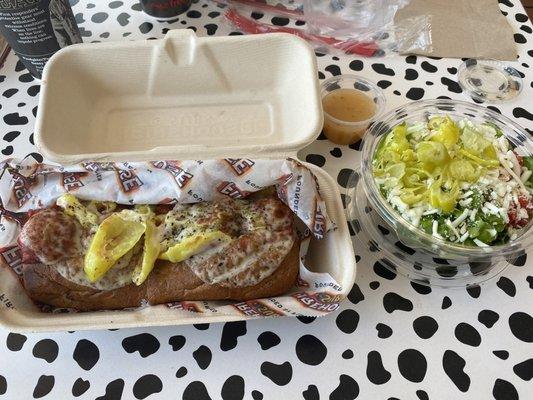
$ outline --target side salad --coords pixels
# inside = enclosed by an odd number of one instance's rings
[[[373,175],[382,195],[401,216],[415,226],[434,236],[457,244],[482,247],[506,243],[516,238],[519,230],[527,225],[533,214],[533,156],[520,155],[498,127],[490,122],[478,124],[466,119],[455,121],[448,116],[433,116],[426,122],[397,125],[381,139],[373,158]]]

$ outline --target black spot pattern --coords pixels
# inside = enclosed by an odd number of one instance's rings
[[[148,374],[140,377],[133,385],[133,393],[136,399],[144,399],[153,394],[161,392],[163,388],[162,380],[157,376],[152,374]]]
[[[483,310],[479,312],[478,317],[478,321],[484,325],[488,328],[492,328],[499,318],[499,315],[495,312],[491,310]]]
[[[527,275],[526,280],[529,284],[529,288],[532,289],[533,289],[533,276],[528,276]]]
[[[509,318],[509,324],[511,331],[515,337],[525,342],[529,343],[533,342],[533,317],[525,312],[514,312]]]
[[[392,280],[396,277],[396,273],[385,267],[381,262],[378,261],[374,263],[373,269],[376,274],[381,277],[388,280]]]
[[[242,377],[237,375],[233,375],[226,379],[222,387],[221,392],[221,396],[223,400],[241,400],[244,398],[245,390],[245,382]]]
[[[378,334],[377,335],[379,338],[384,339],[389,337],[392,336],[393,332],[392,328],[389,326],[383,323],[378,323],[375,328],[376,328]]]
[[[72,389],[72,394],[74,397],[78,397],[84,394],[90,387],[90,382],[81,378],[78,378],[74,383]]]
[[[390,292],[384,295],[383,304],[385,309],[387,313],[391,313],[397,310],[406,311],[413,311],[413,305],[411,301],[397,294],[397,293]]]
[[[522,44],[527,42],[527,41],[523,34],[519,33],[515,33],[514,35],[514,39],[516,43]]]
[[[472,346],[476,347],[480,345],[481,341],[481,337],[478,331],[471,325],[467,323],[463,322],[457,325],[455,329],[455,335],[458,340],[463,343]]]
[[[203,383],[199,381],[194,381],[188,384],[183,393],[182,400],[212,400],[208,393],[207,389]]]
[[[409,81],[414,80],[416,80],[418,77],[419,76],[417,71],[415,69],[409,68],[407,70],[406,68],[404,79]]]
[[[319,394],[318,389],[315,385],[309,385],[307,389],[306,390],[302,392],[302,397],[303,395],[304,400],[319,400],[320,398]]]
[[[339,329],[343,332],[349,334],[354,332],[357,328],[359,321],[359,314],[354,310],[350,309],[346,309],[339,313],[336,319],[336,324]]]
[[[398,367],[401,374],[404,378],[412,382],[422,382],[425,376],[427,368],[427,363],[426,359],[423,354],[419,351],[415,349],[407,349],[398,354]]]
[[[3,139],[4,141],[11,142],[17,138],[20,134],[20,132],[18,131],[12,131],[5,134],[4,133]]]
[[[415,100],[419,100],[423,97],[425,92],[424,89],[415,87],[414,87],[412,88],[411,88],[407,91],[406,96],[408,99]]]
[[[200,324],[193,324],[193,325],[196,329],[201,331],[208,330],[210,325],[207,323],[204,323]]]
[[[299,321],[305,324],[309,324],[315,321],[316,319],[316,317],[301,316],[297,316],[299,317],[296,317]]]
[[[325,165],[326,161],[325,157],[321,155],[313,154],[308,154],[306,157],[306,161],[319,167],[321,167]]]
[[[411,286],[417,293],[425,295],[429,294],[432,291],[430,286],[428,285],[422,284],[412,281],[410,283]]]
[[[344,351],[341,356],[342,356],[343,359],[350,359],[354,357],[354,354],[352,350],[348,349]]]
[[[509,352],[504,350],[496,350],[492,353],[497,357],[503,360],[506,360],[509,356]]]
[[[367,363],[366,374],[369,381],[377,385],[383,384],[389,381],[391,377],[391,373],[384,368],[381,357],[380,353],[376,351],[370,351],[367,356]]]
[[[390,68],[388,68],[382,63],[375,63],[371,65],[372,69],[379,74],[384,75],[390,76],[394,76],[395,74],[394,70]]]
[[[339,378],[339,384],[330,395],[329,398],[331,400],[352,400],[356,398],[359,394],[359,386],[357,382],[351,377],[343,374]]]
[[[354,304],[356,304],[365,299],[365,297],[361,291],[358,284],[356,283],[353,284],[352,288],[348,294],[348,300]]]
[[[0,395],[2,395],[6,393],[7,391],[7,381],[4,376],[0,375]]]
[[[496,285],[508,295],[512,297],[514,297],[516,293],[516,288],[514,284],[509,278],[501,276]]]
[[[140,29],[141,33],[145,34],[149,32],[153,29],[153,24],[149,22],[143,22],[139,27],[139,31]]]
[[[533,358],[531,358],[517,364],[513,367],[513,370],[517,376],[526,381],[533,379]]]
[[[199,348],[192,353],[193,357],[197,363],[200,368],[204,370],[210,365],[212,359],[212,355],[211,350],[207,347],[203,345],[202,344]]]
[[[16,333],[12,333],[10,332],[7,337],[6,340],[6,344],[7,348],[11,351],[20,351],[23,347],[23,346],[27,339],[28,338],[24,335]]]
[[[423,61],[421,64],[422,69],[427,72],[432,73],[434,73],[438,71],[438,68],[430,63],[426,61]]]
[[[417,390],[416,393],[416,394],[419,399],[420,400],[429,400],[429,396],[428,395],[425,391],[421,390]]]
[[[509,382],[505,380],[501,379],[496,379],[493,388],[492,393],[495,400],[518,400],[519,398],[518,393],[513,385]]]
[[[108,17],[109,16],[107,13],[103,12],[98,12],[94,14],[93,14],[91,18],[91,21],[95,23],[101,23],[105,21]]]
[[[184,377],[187,373],[187,368],[185,367],[180,367],[177,371],[175,376],[178,378],[180,378]]]
[[[444,309],[448,309],[452,304],[451,299],[447,296],[445,296],[442,301],[441,307],[444,311]]]
[[[350,62],[349,67],[351,69],[354,71],[360,71],[362,70],[364,66],[362,61],[358,60],[354,60]]]
[[[377,82],[377,86],[381,88],[381,89],[385,89],[392,85],[392,82],[391,82],[387,80],[381,80]]]
[[[74,351],[73,356],[74,359],[78,364],[81,368],[87,371],[94,367],[98,360],[100,355],[98,347],[90,341],[85,339],[81,339],[77,344]]]
[[[292,378],[293,371],[290,362],[285,362],[281,364],[277,364],[270,362],[266,361],[261,364],[260,370],[262,374],[268,378],[278,386],[283,386],[288,384]]]
[[[37,342],[34,347],[32,353],[34,357],[46,360],[48,363],[52,363],[56,359],[58,355],[59,348],[57,344],[54,340],[48,339],[44,339]]]
[[[298,339],[295,348],[296,354],[298,358],[301,362],[305,364],[314,366],[318,365],[323,362],[327,355],[327,348],[319,339],[312,335],[304,335]]]
[[[472,285],[474,286],[471,286],[466,289],[468,294],[472,297],[474,298],[478,298],[480,296],[481,292],[481,287],[476,285]]]
[[[262,400],[263,398],[263,394],[260,392],[256,390],[253,390],[251,394],[253,399],[254,400]]]
[[[26,116],[22,116],[17,112],[13,113],[6,114],[3,118],[4,122],[8,125],[25,125],[28,123],[28,119]]]
[[[376,281],[373,281],[369,283],[369,287],[374,290],[378,289],[380,285],[380,282]]]
[[[429,316],[422,316],[417,318],[413,322],[413,328],[415,332],[420,338],[424,339],[428,339],[432,337],[436,333],[438,329],[438,323],[433,317]]]
[[[352,169],[351,169],[343,168],[345,169],[341,169],[337,177],[337,181],[340,186],[346,188],[350,188],[354,186],[354,182],[351,182],[350,179],[354,172]]]
[[[177,351],[181,349],[185,344],[186,343],[186,339],[184,336],[180,335],[176,335],[169,338],[169,345],[171,346],[173,351]]]
[[[126,352],[130,353],[139,352],[139,354],[143,359],[157,352],[160,346],[160,344],[156,337],[148,333],[142,333],[134,336],[126,337],[122,342],[122,346]]]
[[[513,109],[513,116],[516,118],[524,118],[529,120],[533,120],[533,114],[529,112],[521,107],[518,107]]]
[[[265,331],[260,334],[257,339],[260,345],[262,350],[267,350],[278,345],[281,341],[281,340],[278,335],[277,335],[273,332],[269,331]]]
[[[340,67],[339,67],[335,65],[330,65],[326,67],[325,66],[325,70],[330,73],[334,76],[336,76],[341,75],[342,71],[341,73]]]
[[[54,386],[55,382],[55,377],[50,375],[41,375],[38,379],[33,391],[33,398],[41,398],[49,394],[52,390]]]
[[[18,92],[18,89],[14,88],[10,89],[8,89],[3,92],[2,96],[7,97],[5,98],[9,98],[11,97]]]
[[[464,368],[466,364],[465,360],[455,352],[451,350],[446,350],[443,357],[443,368],[446,374],[452,381],[458,389],[462,392],[467,392],[470,386],[470,377],[464,372]]]
[[[117,379],[107,384],[104,395],[95,399],[98,400],[119,400],[122,398],[122,394],[124,389],[124,385],[125,383],[123,379]]]
[[[221,340],[220,347],[222,351],[227,351],[233,349],[237,346],[238,337],[245,335],[247,331],[245,321],[240,321],[234,322],[225,323],[223,328]]]
[[[441,79],[441,83],[446,86],[450,92],[457,93],[462,93],[462,89],[458,83],[457,82],[446,77],[442,77]]]

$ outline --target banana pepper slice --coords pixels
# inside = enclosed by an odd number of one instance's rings
[[[185,260],[190,257],[203,251],[215,242],[228,242],[232,240],[231,237],[222,232],[217,230],[215,231],[200,233],[186,238],[180,242],[170,247],[158,257],[160,259],[167,260],[174,263]]]
[[[146,223],[140,219],[131,218],[129,213],[117,213],[111,215],[100,224],[90,244],[89,249],[85,257],[84,270],[88,279],[92,282],[99,280],[118,260],[134,247],[146,230]]]

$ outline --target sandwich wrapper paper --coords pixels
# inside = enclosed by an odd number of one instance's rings
[[[291,291],[283,296],[239,302],[217,301],[183,301],[149,307],[168,307],[173,312],[183,313],[184,317],[194,317],[195,313],[215,313],[223,315],[258,317],[290,315],[295,316],[320,316],[337,309],[348,288],[343,288],[327,273],[317,273],[309,270],[304,266],[305,256],[312,235],[318,240],[336,227],[327,214],[316,179],[310,170],[296,160],[268,160],[228,159],[219,160],[161,161],[127,163],[89,162],[66,167],[12,160],[8,160],[0,164],[0,307],[32,312],[77,312],[71,309],[61,309],[34,303],[25,292],[21,280],[22,265],[20,248],[16,244],[21,225],[27,218],[27,212],[52,206],[60,195],[68,192],[83,200],[112,201],[123,204],[155,204],[192,203],[215,200],[229,197],[237,199],[270,186],[276,186],[279,198],[291,208],[305,226],[301,231],[300,272],[298,281]]]
[[[505,16],[501,13],[497,0],[411,0],[406,6],[398,11],[395,17],[395,25],[401,26],[413,18],[427,15],[430,19],[431,31],[431,48],[412,51],[407,50],[416,46],[400,46],[399,53],[412,53],[421,55],[441,57],[460,58],[494,59],[508,61],[517,61],[517,53],[513,35],[514,33]],[[401,48],[405,47],[405,51]]]

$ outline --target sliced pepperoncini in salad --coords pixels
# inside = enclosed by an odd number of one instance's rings
[[[498,126],[490,122],[476,123],[467,119],[456,121],[447,115],[432,116],[425,122],[399,124],[381,138],[372,160],[374,178],[381,194],[402,217],[433,236],[459,244],[482,247],[509,241],[516,237],[519,230],[527,224],[533,215],[533,156],[521,154],[505,136]]]

